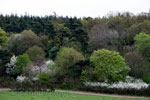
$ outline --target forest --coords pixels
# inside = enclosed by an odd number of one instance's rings
[[[4,87],[17,88],[21,85],[23,89],[32,88],[34,83],[35,88],[33,89],[41,88],[41,84],[45,88],[50,85],[51,88],[65,88],[91,91],[95,91],[111,93],[117,93],[139,95],[149,95],[150,91],[150,23],[150,16],[142,15],[135,15],[129,12],[118,13],[118,14],[114,16],[98,17],[94,18],[88,17],[79,18],[75,17],[67,17],[57,16],[56,14],[44,17],[27,15],[19,16],[14,14],[10,15],[0,15],[0,87]],[[128,88],[124,90],[121,90],[114,88],[110,91],[110,88],[97,85],[95,86],[93,82],[98,83],[97,84],[101,83],[114,84],[121,81],[122,82],[134,81],[135,83],[139,80],[145,86],[141,86],[141,90],[131,87],[132,89]],[[35,83],[37,80],[40,84]],[[20,81],[22,85],[19,84]],[[131,90],[129,94],[129,90]]]

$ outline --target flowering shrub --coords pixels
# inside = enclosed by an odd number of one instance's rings
[[[125,77],[127,78],[125,82],[119,81],[118,83],[114,83],[110,84],[106,82],[86,82],[85,85],[86,87],[90,86],[95,87],[103,87],[110,88],[125,89],[135,89],[139,90],[143,88],[148,88],[148,86],[149,84],[143,82],[142,80],[138,79],[134,79],[128,76],[129,77]]]
[[[33,76],[34,77],[41,73],[44,73],[51,74],[55,72],[52,70],[56,69],[54,68],[55,64],[52,60],[47,60],[49,61],[44,61],[46,62],[42,65],[40,66],[36,66],[32,65],[28,67],[30,68],[27,68],[31,71],[29,71],[30,75],[30,77]]]
[[[20,75],[22,76],[17,76],[16,81],[21,82],[23,82],[29,79],[25,76]]]
[[[10,75],[11,74],[13,73],[13,69],[14,69],[16,65],[16,61],[17,57],[14,55],[13,55],[10,60],[10,61],[11,62],[6,64],[7,69],[6,67],[6,73]]]

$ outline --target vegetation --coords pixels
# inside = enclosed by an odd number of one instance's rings
[[[30,16],[4,15],[0,15],[0,78],[5,79],[5,77],[10,77],[17,87],[13,83],[14,89],[41,90],[45,90],[53,85],[58,88],[65,88],[82,89],[85,85],[86,82],[108,82],[115,83],[124,80],[126,76],[130,76],[134,79],[138,78],[144,81],[142,84],[146,84],[147,88],[150,83],[150,34],[150,17],[142,15],[134,15],[128,11],[123,13],[119,13],[115,16],[107,16],[102,18],[98,17],[94,18],[89,17],[79,18],[75,17],[49,16],[42,17],[34,16]],[[1,83],[1,86],[9,87],[6,80],[5,85]],[[143,93],[149,93],[147,89],[142,89]],[[19,76],[21,83],[16,82]],[[124,94],[129,91],[122,90]],[[11,73],[8,73],[8,69],[10,69]],[[47,80],[46,84],[42,82]],[[114,89],[111,93],[115,93]],[[135,96],[139,94],[135,92]],[[100,90],[97,88],[98,92]]]
[[[7,40],[6,32],[2,29],[0,27],[0,46],[4,45]]]
[[[63,68],[71,65],[79,61],[79,60],[83,60],[84,58],[84,56],[74,49],[72,48],[67,48],[65,47],[61,49],[58,53],[56,59],[56,63],[58,67]]]
[[[24,72],[23,71],[28,64],[30,63],[30,59],[28,55],[26,54],[22,54],[24,55],[19,55],[17,58],[16,67],[14,69],[13,74],[16,75],[20,75]]]
[[[137,34],[134,39],[135,41],[135,46],[138,48],[136,48],[138,52],[142,54],[144,56],[149,60],[150,58],[150,35],[145,33],[139,33],[141,34]]]
[[[104,99],[109,100],[131,100],[129,99],[131,98],[121,98],[109,97],[101,96],[89,95],[69,93],[67,91],[66,93],[62,92],[29,92],[19,91],[21,92],[15,91],[0,91],[0,96],[2,100],[8,100],[12,99],[12,100],[16,99],[27,100],[33,99],[34,100],[41,100],[45,99],[44,100],[48,99],[57,100],[67,100],[65,99],[74,100],[78,100],[76,99],[83,100],[106,100]],[[135,99],[131,99],[132,100],[150,100],[146,98],[145,99],[143,98],[139,99],[141,98],[137,99],[137,98]]]
[[[98,81],[102,81],[115,82],[120,80],[124,80],[126,75],[128,74],[129,70],[128,66],[127,68],[126,65],[126,64],[123,58],[123,57],[120,56],[119,53],[118,53],[114,51],[110,51],[105,49],[101,49],[101,50],[94,51],[91,56],[90,58],[90,62],[92,62],[95,67],[94,72],[96,75],[98,79]]]

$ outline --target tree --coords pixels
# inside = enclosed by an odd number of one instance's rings
[[[134,37],[135,42],[136,50],[150,61],[150,34],[142,33],[138,34]]]
[[[90,40],[89,45],[92,50],[95,50],[103,48],[110,49],[117,49],[114,47],[117,47],[119,35],[118,35],[117,31],[109,29],[107,25],[105,24],[97,24],[99,25],[95,25],[91,30],[89,34],[89,36]]]
[[[42,71],[42,66],[45,62],[45,52],[42,50],[43,49],[37,46],[32,46],[34,47],[29,48],[26,52],[29,56],[32,62],[32,66],[30,67],[38,67],[40,74]]]
[[[63,84],[66,85],[64,84],[68,85],[66,84],[73,86],[69,83],[76,82],[74,81],[78,82],[75,79],[76,74],[75,76],[76,73],[77,75],[77,70],[80,71],[79,68],[80,70],[80,66],[76,65],[75,64],[80,61],[83,60],[84,60],[84,56],[79,52],[72,48],[62,47],[64,48],[61,48],[57,54],[55,62],[56,63],[57,71],[56,75],[58,80]],[[70,87],[69,85],[68,87]]]
[[[6,64],[10,62],[10,58],[12,57],[12,53],[8,50],[0,50],[0,76],[1,76],[5,75],[6,69]]]
[[[80,53],[74,49],[72,48],[62,47],[64,48],[61,48],[57,54],[55,62],[57,67],[58,67],[59,71],[58,71],[61,77],[62,76],[69,77],[68,74],[70,72],[69,69],[70,71],[69,66],[70,66],[78,62],[79,61],[84,59],[84,56]]]
[[[22,54],[29,48],[36,45],[38,46],[42,46],[41,41],[40,43],[40,38],[36,35],[35,34],[35,33],[30,30],[24,30],[21,34],[17,34],[12,37],[9,42],[9,47],[12,52],[16,55],[18,55]]]
[[[0,29],[0,46],[3,46],[7,40],[6,32],[1,28]]]
[[[41,48],[37,46],[32,46],[34,47],[29,48],[26,52],[29,56],[31,60],[31,61],[36,62],[37,62],[38,57],[40,57],[44,58],[45,57],[45,53],[42,48]]]
[[[129,73],[130,76],[138,78],[142,78],[143,74],[144,76],[146,72],[147,73],[149,71],[147,67],[146,68],[147,61],[142,55],[136,52],[128,52],[127,55],[126,53],[124,57],[126,62],[131,69],[131,71]]]
[[[144,21],[140,23],[136,23],[134,24],[128,29],[127,40],[130,45],[134,43],[134,38],[136,35],[137,34],[141,33],[141,32],[150,34],[150,27],[149,29],[150,25],[150,21],[148,20],[144,20]]]
[[[55,32],[56,36],[54,37],[53,41],[56,47],[57,46],[58,47],[65,46],[64,38],[65,40],[65,38],[69,38],[71,34],[71,32],[69,28],[64,26],[65,25],[56,23],[54,24]],[[56,44],[57,44],[57,45],[56,46]]]
[[[99,49],[101,50],[94,51],[91,56],[90,58],[90,62],[95,66],[94,73],[96,74],[98,81],[102,81],[115,82],[120,80],[124,80],[126,75],[128,74],[129,69],[130,68],[126,67],[126,64],[122,56],[120,56],[118,52],[106,50],[107,49]]]
[[[29,54],[21,54],[23,55],[19,55],[17,58],[16,67],[15,67],[13,72],[14,76],[16,76],[24,73],[23,72],[23,71],[28,64],[30,63],[30,59],[28,55]]]
[[[83,60],[84,58],[84,56],[80,53],[74,49],[72,48],[62,47],[64,48],[61,48],[57,55],[56,60],[57,61],[55,61],[58,67],[63,68],[71,65],[79,61],[79,60]]]

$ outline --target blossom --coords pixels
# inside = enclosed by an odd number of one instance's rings
[[[14,68],[15,68],[16,64],[17,60],[16,62],[17,57],[14,55],[13,55],[10,60],[10,61],[11,62],[6,64],[7,69],[6,67],[6,72],[7,74],[11,74],[12,73]]]
[[[148,88],[149,84],[148,84],[144,82],[140,79],[136,79],[132,80],[134,79],[132,78],[128,76],[129,77],[127,77],[125,82],[120,81],[117,83],[112,83],[112,84],[105,82],[87,82],[86,81],[85,86],[100,87],[114,88],[121,89],[135,89],[139,90],[143,88]]]
[[[27,80],[28,78],[26,76],[20,75],[19,77],[18,75],[16,79],[18,82],[22,82]]]

